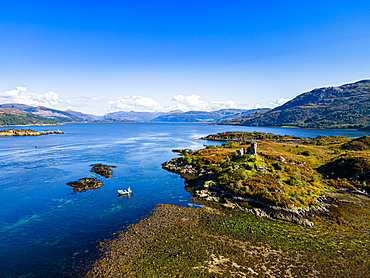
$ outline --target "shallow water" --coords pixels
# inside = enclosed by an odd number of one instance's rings
[[[192,204],[189,193],[184,190],[184,181],[177,175],[163,170],[160,164],[178,155],[171,151],[180,148],[201,149],[204,143],[199,137],[214,133],[231,130],[270,132],[280,134],[315,137],[320,134],[331,135],[359,136],[367,133],[352,131],[334,131],[226,126],[213,126],[201,124],[124,123],[126,124],[66,124],[61,126],[35,127],[30,128],[36,130],[62,130],[66,134],[0,138],[0,277],[79,277],[85,263],[99,255],[96,246],[99,241],[109,238],[113,232],[121,229],[147,215],[156,204],[167,203],[187,206]],[[101,188],[73,194],[73,189],[65,183],[85,177],[99,177],[105,185]],[[118,166],[112,169],[114,174],[112,178],[105,178],[90,172],[90,164],[99,163]],[[130,186],[134,193],[130,196],[117,197],[117,189],[125,189]]]

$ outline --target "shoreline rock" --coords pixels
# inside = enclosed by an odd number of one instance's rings
[[[89,189],[95,189],[99,188],[103,186],[103,184],[101,180],[96,178],[82,178],[77,181],[69,182],[66,184],[72,187],[73,187],[75,193],[78,192],[84,192]]]
[[[52,134],[64,134],[64,132],[58,130],[56,131],[51,131],[47,130],[41,131],[36,131],[28,129],[29,130],[19,129],[7,129],[9,130],[4,130],[0,131],[0,137],[7,136],[34,136]]]
[[[89,171],[95,173],[96,173],[107,178],[112,177],[113,173],[111,169],[109,168],[115,168],[118,166],[113,166],[105,165],[98,163],[96,164],[89,165],[93,168]]]
[[[362,262],[357,258],[368,258],[368,249],[365,245],[357,244],[355,249],[356,240],[367,242],[368,236],[365,232],[369,226],[369,222],[352,219],[345,219],[348,215],[344,211],[332,212],[340,216],[344,213],[345,218],[335,222],[320,219],[320,227],[299,227],[288,223],[276,222],[278,229],[269,229],[270,221],[248,216],[238,212],[225,209],[215,209],[208,207],[197,208],[183,207],[167,204],[158,204],[148,216],[132,224],[113,234],[112,238],[99,243],[99,248],[102,252],[100,258],[92,262],[86,273],[86,277],[96,278],[105,277],[334,277],[368,277],[369,261]],[[352,232],[340,233],[337,228],[344,228]],[[368,206],[366,210],[362,210],[361,215],[368,215]],[[342,252],[352,252],[343,257]],[[328,237],[327,233],[332,233],[334,238]],[[349,251],[348,247],[354,247]]]
[[[206,181],[210,180],[213,172],[200,167],[185,164],[175,159],[163,163],[162,168],[171,172],[177,173],[186,180],[186,188],[192,195],[200,200],[219,203],[226,207],[248,212],[261,217],[274,218],[289,221],[293,223],[310,226],[315,224],[307,218],[321,214],[328,215],[329,213],[328,207],[329,207],[326,196],[323,196],[316,201],[320,204],[316,207],[300,208],[286,208],[267,205],[257,200],[250,198],[237,196],[221,190],[215,186],[206,184]]]

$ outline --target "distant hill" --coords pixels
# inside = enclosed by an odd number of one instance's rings
[[[89,122],[98,120],[102,118],[102,116],[99,116],[91,114],[87,114],[80,112],[71,110],[67,110],[66,112],[72,115]]]
[[[108,113],[101,118],[101,120],[105,120],[120,119],[124,119],[130,121],[143,122],[147,122],[159,116],[164,114],[164,112],[142,112],[128,111],[130,112],[123,111],[120,111],[116,112]]]
[[[38,107],[22,104],[15,103],[11,103],[9,104],[2,104],[1,103],[0,108],[10,108],[28,112],[35,115],[52,119],[58,122],[80,122],[84,121],[84,119],[74,115],[65,111],[58,110],[45,107],[41,106],[36,106]]]
[[[93,121],[93,122],[98,123],[131,123],[136,122],[138,121],[126,120],[128,119],[112,118],[100,118],[98,119]]]
[[[208,111],[192,111],[184,112],[180,110],[167,112],[138,112],[132,111],[128,112],[122,111],[115,112],[104,115],[100,120],[115,120],[122,119],[130,121],[147,122],[202,122],[211,123],[225,119],[232,118],[243,115],[249,114],[260,110],[264,111],[270,109],[264,108],[254,109],[249,110],[243,109],[224,109],[216,111],[206,112]]]
[[[348,129],[370,129],[370,80],[364,80],[336,87],[329,87],[319,88],[302,94],[281,106],[268,111],[245,115],[232,119],[222,121],[218,124],[226,124],[256,126],[284,126],[306,128]]]
[[[0,108],[0,126],[19,125],[40,125],[55,124],[62,123],[56,119],[52,119],[44,117],[27,112],[11,108]]]
[[[158,117],[151,120],[153,122],[200,122],[213,123],[224,119],[233,118],[238,116],[245,115],[258,111],[270,110],[266,108],[260,108],[258,109],[252,109],[248,110],[244,109],[224,109],[216,111],[206,112],[208,111],[195,111],[181,112],[169,113]]]
[[[216,111],[206,112],[208,111],[192,111],[184,112],[180,110],[176,110],[168,112],[150,112],[120,111],[107,114],[103,116],[99,116],[90,114],[86,114],[71,110],[63,111],[40,106],[35,107],[29,105],[14,103],[10,103],[8,104],[1,104],[0,109],[11,109],[30,113],[36,116],[48,118],[53,123],[60,122],[58,123],[79,122],[119,122],[123,123],[128,122],[197,122],[214,123],[214,122],[235,117],[249,114],[258,111],[267,111],[267,108],[253,109],[248,110],[244,109],[224,109]],[[12,118],[8,118],[7,121],[8,125],[13,125],[10,120]],[[30,125],[34,120],[31,116]]]

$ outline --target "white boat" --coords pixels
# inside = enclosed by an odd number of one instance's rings
[[[130,187],[129,186],[127,190],[117,190],[118,194],[121,195],[127,195],[132,193],[132,191]]]

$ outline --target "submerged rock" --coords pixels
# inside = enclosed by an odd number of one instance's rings
[[[89,165],[93,167],[92,168],[90,171],[98,174],[107,178],[112,176],[113,174],[112,170],[109,168],[115,168],[118,166],[111,166],[105,165],[98,163],[99,164],[95,164]]]
[[[101,180],[96,178],[82,178],[77,181],[71,182],[69,182],[66,184],[74,188],[74,192],[83,192],[89,189],[95,189],[99,188],[104,185],[103,184]]]

